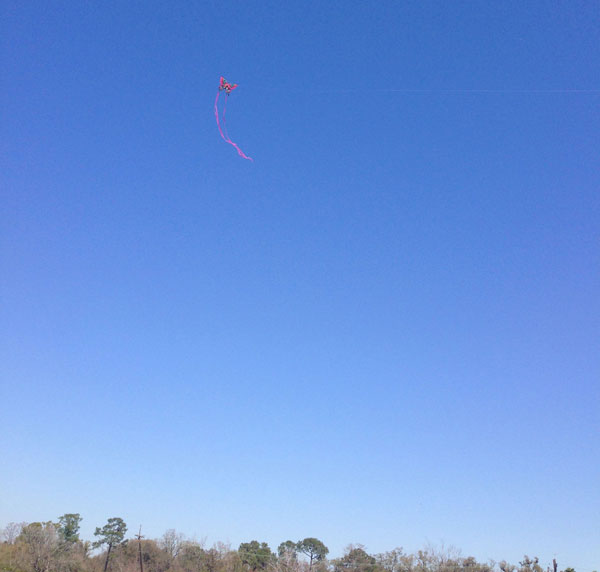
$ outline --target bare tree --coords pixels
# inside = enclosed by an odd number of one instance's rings
[[[168,529],[163,535],[159,541],[159,545],[167,554],[170,560],[173,561],[178,555],[185,540],[185,536],[181,533],[177,533],[175,529]]]
[[[23,555],[26,567],[36,572],[48,572],[56,568],[55,563],[59,546],[59,537],[56,525],[51,522],[42,523],[36,522],[23,527],[19,538],[23,543],[24,548]]]
[[[308,563],[298,559],[297,548],[297,543],[290,540],[280,543],[278,550],[278,558],[272,562],[272,569],[276,572],[309,572],[309,567]]]
[[[414,565],[414,556],[405,554],[402,547],[398,547],[390,551],[375,555],[376,560],[380,568],[381,568],[386,572],[412,572]]]
[[[16,523],[14,522],[9,522],[6,526],[0,533],[0,537],[2,541],[8,544],[15,544],[16,541],[22,530],[28,524],[25,522]]]

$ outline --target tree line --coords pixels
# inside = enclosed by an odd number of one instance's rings
[[[401,548],[378,554],[369,554],[363,545],[349,545],[341,557],[328,560],[329,548],[320,540],[311,536],[298,541],[286,540],[273,551],[267,543],[255,540],[241,543],[237,549],[220,542],[208,548],[203,541],[190,540],[173,529],[167,530],[160,539],[146,539],[139,533],[132,538],[127,538],[127,525],[120,517],[109,518],[105,526],[95,528],[93,541],[82,540],[79,535],[81,516],[75,512],[60,516],[56,522],[10,523],[0,532],[0,572],[264,572],[558,572],[556,560],[544,570],[537,557],[524,556],[518,565],[502,561],[481,563],[471,556],[464,557],[455,549],[440,550],[428,547],[413,554],[407,553]],[[559,572],[575,572],[569,567]]]

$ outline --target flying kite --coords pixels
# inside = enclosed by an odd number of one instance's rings
[[[221,136],[224,140],[235,148],[240,156],[253,162],[252,158],[244,154],[237,144],[230,139],[227,132],[225,117],[227,102],[228,98],[231,93],[237,86],[237,84],[232,84],[226,81],[221,75],[220,80],[219,87],[215,101],[215,104],[214,108],[217,125]],[[226,95],[222,113],[222,119],[220,119],[218,103],[220,95],[223,90]]]

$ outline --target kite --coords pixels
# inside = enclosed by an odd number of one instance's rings
[[[227,131],[225,118],[227,102],[228,98],[231,93],[237,86],[237,84],[232,84],[226,81],[221,75],[220,80],[219,89],[216,96],[214,108],[217,125],[221,136],[224,140],[235,148],[240,156],[253,162],[253,159],[245,154],[239,147],[238,145],[229,138]],[[220,120],[218,103],[220,95],[223,90],[226,95],[222,113],[222,118]]]

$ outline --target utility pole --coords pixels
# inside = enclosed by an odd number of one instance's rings
[[[141,539],[144,538],[141,534],[141,524],[139,530],[138,536],[137,534],[136,537],[138,540],[139,554],[140,568],[140,572],[144,572],[143,569],[143,563],[142,552]]]

